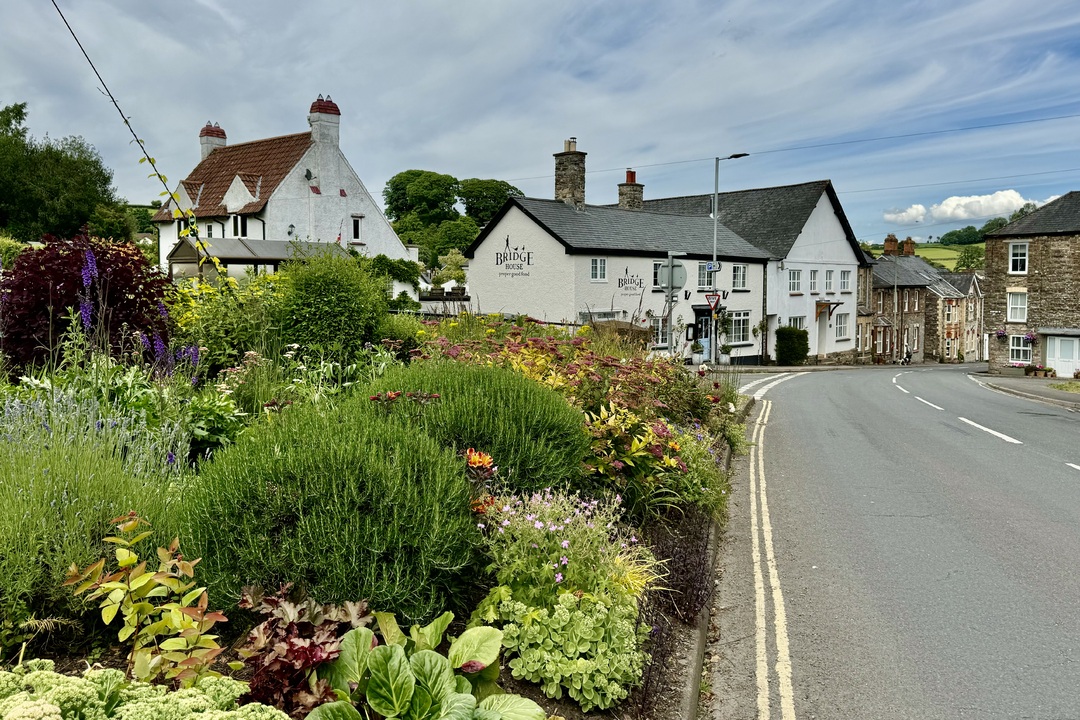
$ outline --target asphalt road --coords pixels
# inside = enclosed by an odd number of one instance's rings
[[[750,393],[767,387],[749,420],[759,446],[737,463],[722,580],[716,610],[719,635],[708,657],[716,718],[920,718],[1080,718],[1080,462],[1080,413],[994,392],[955,367],[892,367],[790,375],[774,386],[765,378]]]

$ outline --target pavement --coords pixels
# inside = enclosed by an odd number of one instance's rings
[[[1047,378],[1028,376],[1009,376],[993,375],[987,372],[984,363],[954,366],[966,370],[986,386],[998,391],[1029,399],[1058,405],[1080,413],[1080,393],[1068,392],[1054,388],[1050,385],[1068,382],[1069,378]],[[768,373],[816,372],[842,370],[867,370],[884,367],[913,369],[936,367],[943,366],[934,364],[902,366],[896,365],[828,365],[821,364],[801,366],[755,366],[747,365],[717,366],[718,372],[726,373],[735,372],[741,375]]]

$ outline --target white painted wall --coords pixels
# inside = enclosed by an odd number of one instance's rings
[[[804,316],[809,337],[810,355],[825,355],[854,350],[856,345],[858,260],[846,237],[843,227],[836,215],[827,194],[823,193],[786,258],[769,262],[768,313],[780,319],[780,324],[787,325],[792,316]],[[833,317],[829,318],[824,311],[821,318],[814,320],[817,300],[844,303],[833,311]],[[848,317],[848,339],[837,339],[835,322],[837,313],[846,313]],[[792,294],[789,290],[789,272],[793,269],[801,270],[802,294]],[[845,270],[850,271],[850,285],[847,291],[840,291],[841,272]],[[770,325],[769,353],[775,354],[775,322]],[[818,280],[817,293],[810,292],[810,275],[812,270],[817,270]],[[833,291],[825,291],[827,270],[833,270]]]

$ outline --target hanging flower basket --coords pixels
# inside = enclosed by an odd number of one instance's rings
[[[1032,332],[1028,332],[1024,335],[1023,340],[1026,345],[1038,345],[1038,336]]]
[[[1008,336],[1007,332],[1004,328],[1000,328],[995,330],[995,334],[998,340],[1004,341]]]

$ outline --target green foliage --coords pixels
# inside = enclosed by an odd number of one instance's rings
[[[149,265],[141,252],[131,244],[110,242],[80,235],[70,240],[50,239],[43,247],[26,250],[19,255],[13,267],[0,278],[0,292],[5,306],[0,321],[4,353],[19,367],[51,360],[62,336],[73,326],[66,309],[79,308],[83,327],[94,336],[100,347],[107,347],[115,354],[130,348],[130,341],[136,331],[150,337],[167,338],[163,301],[170,283],[158,269]]]
[[[727,429],[737,427],[745,436],[745,427],[729,420],[721,424],[725,434],[718,441],[705,428],[698,426],[679,433],[676,439],[679,455],[687,469],[685,473],[672,473],[670,477],[681,505],[690,504],[702,509],[710,518],[721,522],[726,516],[727,494],[730,488],[727,476],[721,466],[721,444],[729,444]],[[741,444],[745,446],[744,436]]]
[[[414,169],[400,172],[388,180],[383,192],[386,215],[393,221],[397,221],[412,213],[425,225],[436,225],[442,221],[459,217],[455,206],[460,183],[452,176],[431,171]]]
[[[423,430],[441,446],[452,448],[459,453],[470,447],[478,448],[492,455],[509,487],[530,490],[573,483],[582,477],[581,465],[588,448],[588,439],[583,430],[581,415],[556,393],[508,370],[460,363],[423,362],[393,369],[367,389],[368,396],[384,391],[420,391],[439,394],[442,400],[423,414],[414,430]]]
[[[590,593],[561,593],[551,607],[534,607],[516,600],[507,587],[499,586],[485,602],[503,625],[503,646],[516,655],[508,664],[514,677],[537,683],[548,697],[561,698],[564,691],[587,712],[594,708],[608,709],[627,697],[631,688],[639,684],[647,657],[642,648],[649,631],[647,626],[636,626],[637,604],[625,596],[604,597]]]
[[[417,289],[421,273],[421,266],[416,262],[405,259],[393,259],[381,254],[369,260],[363,258],[360,262],[367,262],[369,271],[375,277],[387,277],[398,282],[407,283]]]
[[[352,259],[327,253],[285,266],[281,275],[284,284],[283,315],[283,332],[286,340],[307,347],[321,346],[327,348],[337,345],[341,348],[341,361],[347,361],[367,343],[377,339],[374,335],[380,319],[386,312],[385,286]]]
[[[0,235],[0,269],[12,269],[19,254],[28,248],[29,246],[12,238]]]
[[[503,695],[495,683],[499,668],[498,659],[502,638],[501,631],[488,627],[471,627],[452,640],[447,657],[434,650],[441,645],[443,634],[453,618],[453,613],[445,613],[426,627],[413,625],[408,636],[402,633],[392,615],[377,613],[383,644],[377,644],[371,631],[366,628],[353,629],[343,638],[341,656],[326,669],[326,676],[339,695],[350,700],[319,707],[308,718],[362,717],[351,704],[358,703],[368,717],[372,713],[385,718],[407,717],[412,720],[503,718],[507,720],[543,720],[545,712],[532,701],[513,695]]]
[[[30,660],[8,672],[0,671],[0,718],[26,720],[105,720],[112,717],[133,720],[288,720],[288,715],[274,708],[252,703],[238,708],[237,701],[247,688],[245,683],[227,678],[204,676],[192,687],[170,693],[165,686],[126,680],[120,671],[108,669],[89,669],[80,677],[62,675],[55,672],[52,661]]]
[[[180,475],[181,463],[169,464],[169,453],[177,452],[175,424],[155,430],[141,416],[105,413],[98,399],[57,389],[44,389],[31,395],[13,394],[0,400],[0,562],[0,619],[15,621],[34,615],[39,618],[80,618],[85,605],[60,587],[71,564],[84,566],[101,557],[106,548],[99,533],[108,521],[136,506],[141,514],[159,525],[170,517],[166,482]]]
[[[282,308],[285,297],[281,281],[278,275],[252,274],[242,284],[231,278],[218,278],[213,281],[194,279],[180,283],[169,300],[170,314],[174,321],[173,342],[200,348],[200,361],[208,374],[214,374],[222,368],[238,365],[246,352],[254,351],[264,355],[277,354],[284,344],[281,333]]]
[[[420,320],[413,316],[405,314],[388,314],[380,320],[377,334],[381,342],[390,341],[399,356],[404,356],[419,345],[418,334],[424,327]]]
[[[982,269],[985,265],[985,249],[983,245],[967,245],[962,248],[956,259],[953,269],[958,272],[968,270],[973,270]]]
[[[462,253],[458,248],[453,248],[446,255],[442,255],[438,258],[440,269],[432,275],[432,283],[437,286],[444,284],[450,281],[454,281],[461,286],[466,282],[466,276],[463,266],[468,262]]]
[[[116,204],[100,204],[95,207],[88,221],[88,230],[91,235],[116,242],[132,242],[136,231],[135,220],[126,207]]]
[[[469,507],[469,489],[460,459],[432,438],[390,418],[365,396],[351,396],[331,408],[315,405],[292,406],[251,428],[203,467],[200,479],[184,489],[184,535],[193,538],[203,559],[202,569],[213,597],[237,600],[242,584],[271,588],[289,581],[308,594],[334,604],[360,597],[410,618],[422,618],[444,608],[461,580],[460,571],[471,562],[476,535]]]
[[[800,365],[804,363],[809,353],[808,331],[788,326],[783,326],[776,329],[776,361],[778,365],[785,366]]]
[[[1008,219],[1010,223],[1024,217],[1037,209],[1037,205],[1032,202],[1026,202],[1023,206],[1012,213]]]
[[[225,616],[208,610],[208,597],[205,590],[186,580],[194,577],[194,567],[200,560],[187,561],[180,552],[178,539],[174,538],[167,548],[157,548],[159,564],[156,573],[148,570],[146,560],[140,560],[136,547],[153,534],[146,522],[133,511],[109,521],[117,526],[118,535],[103,538],[103,542],[115,544],[116,569],[106,573],[106,558],[101,558],[81,571],[73,563],[64,586],[78,585],[73,592],[78,595],[89,590],[88,600],[104,598],[100,605],[102,619],[108,626],[119,615],[125,621],[117,636],[121,643],[132,639],[132,647],[128,660],[128,672],[137,680],[150,682],[164,672],[164,677],[190,688],[203,675],[217,675],[208,667],[222,651],[210,631],[217,622],[226,622]]]
[[[491,179],[470,178],[460,181],[459,196],[465,208],[466,215],[475,220],[480,227],[486,226],[510,197],[523,197],[522,191],[516,187],[504,181]]]
[[[35,139],[29,135],[25,126],[26,104],[20,103],[0,109],[0,228],[22,242],[39,241],[44,235],[73,236],[87,223],[98,206],[117,206],[111,171],[105,167],[98,152],[81,137]]]
[[[964,245],[977,243],[983,240],[981,233],[975,226],[970,225],[963,228],[947,232],[940,237],[939,242],[943,245]]]

